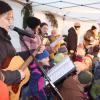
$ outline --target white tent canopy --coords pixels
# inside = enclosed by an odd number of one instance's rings
[[[29,2],[32,2],[33,8],[35,10],[45,11],[49,11],[53,13],[56,13],[58,15],[66,17],[64,18],[69,17],[75,19],[77,19],[87,21],[93,21],[100,22],[100,0],[29,0]],[[27,0],[21,0],[21,2],[25,2]]]

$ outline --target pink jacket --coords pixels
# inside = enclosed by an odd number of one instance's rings
[[[26,36],[23,37],[24,40],[30,50],[33,49],[37,49],[37,48],[41,43],[41,39],[39,35],[37,34],[35,34],[35,38],[31,38]],[[21,51],[26,51],[27,49],[22,42],[23,41],[20,41],[21,47]],[[31,30],[31,32],[29,28],[26,28],[26,32],[33,34],[35,33]]]

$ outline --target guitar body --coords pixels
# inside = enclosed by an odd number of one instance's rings
[[[19,100],[19,99],[21,88],[25,83],[27,83],[30,77],[30,73],[28,69],[28,67],[26,67],[25,71],[24,69],[25,74],[25,78],[19,83],[18,89],[16,93],[12,90],[12,85],[10,86],[8,86],[10,93],[10,100]],[[20,67],[21,69],[21,67],[24,62],[24,60],[19,56],[14,56],[11,60],[9,66],[5,69],[3,70],[12,70],[10,71],[18,70]]]

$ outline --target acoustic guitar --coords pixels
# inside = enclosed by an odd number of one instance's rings
[[[14,85],[16,84],[8,86],[10,94],[10,100],[19,100],[19,99],[21,88],[24,84],[28,82],[30,75],[30,73],[27,66],[28,66],[30,61],[23,62],[25,61],[19,56],[14,56],[11,60],[9,66],[5,69],[3,70],[9,70],[13,71],[16,70],[21,69],[21,66],[23,71],[24,69],[25,74],[25,78],[18,84]]]
[[[6,70],[11,70],[12,71],[20,69],[21,70],[25,72],[25,77],[20,83],[15,85],[16,84],[8,86],[10,93],[10,100],[19,100],[21,87],[26,83],[27,83],[30,77],[30,73],[28,67],[29,65],[32,61],[36,55],[39,51],[42,45],[42,42],[39,47],[30,55],[26,61],[25,61],[19,56],[15,56],[11,59],[11,56],[10,59],[12,60],[7,60],[9,59],[6,60],[7,64],[6,62],[4,66],[9,66],[5,68],[7,69],[3,69]]]

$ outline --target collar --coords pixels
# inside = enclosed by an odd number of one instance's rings
[[[7,31],[3,28],[0,27],[0,38],[4,40],[9,41],[11,40],[10,36],[9,36]]]

